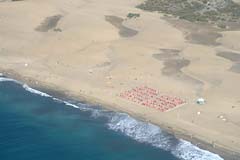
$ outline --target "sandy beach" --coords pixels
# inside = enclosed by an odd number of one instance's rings
[[[143,1],[131,0],[105,0],[101,1],[93,0],[71,0],[67,1],[59,0],[28,0],[24,1],[0,1],[0,72],[36,87],[47,88],[56,91],[61,91],[65,95],[89,102],[99,104],[110,109],[126,112],[134,116],[158,125],[182,138],[189,140],[213,151],[225,154],[237,160],[240,155],[240,96],[239,92],[240,88],[239,82],[240,78],[240,47],[239,43],[240,33],[237,29],[233,30],[225,30],[204,24],[196,24],[170,17],[166,18],[162,13],[144,11],[134,7]],[[142,85],[147,86],[167,95],[176,96],[186,100],[186,104],[166,112],[162,112],[156,109],[140,105],[120,97],[120,93]],[[207,102],[203,105],[197,105],[196,99],[202,96]],[[141,17],[131,18],[126,17],[130,13],[137,13]]]

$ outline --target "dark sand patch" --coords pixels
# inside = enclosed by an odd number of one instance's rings
[[[230,62],[235,62],[229,70],[235,73],[240,73],[240,55],[239,53],[231,52],[220,52],[216,54],[218,56],[226,59],[232,61]]]
[[[111,62],[106,62],[102,63],[95,66],[101,68],[103,67],[107,67],[111,65]]]
[[[189,64],[190,66],[190,60],[188,60],[184,58],[180,58],[178,59],[171,59],[164,62],[164,68],[162,70],[163,75],[170,76],[178,80],[185,82],[189,84],[192,84],[196,90],[196,95],[199,96],[201,95],[201,93],[203,90],[204,83],[201,81],[195,78],[188,75],[182,71],[183,68],[188,66]]]
[[[124,20],[122,18],[115,16],[105,16],[105,20],[110,23],[114,26],[119,29],[119,35],[123,37],[130,37],[134,36],[139,32],[130,28],[126,27],[122,24]]]
[[[45,19],[37,28],[35,28],[36,31],[43,32],[47,32],[52,29],[56,27],[59,21],[63,16],[61,15],[53,15],[55,16],[51,16],[46,18]]]
[[[196,94],[199,95],[200,95],[201,91],[202,91],[204,84],[203,82],[190,76],[186,74],[182,71],[183,68],[189,66],[191,62],[190,61],[190,60],[184,58],[179,55],[180,51],[181,50],[171,49],[160,49],[160,50],[162,53],[152,55],[153,57],[154,58],[160,61],[163,61],[164,66],[161,71],[163,75],[172,77],[175,79],[186,82],[186,83],[194,85],[194,86],[196,89]]]
[[[171,59],[164,61],[164,69],[163,67],[162,72],[163,74],[168,76],[175,75],[181,72],[181,70],[183,67],[187,67],[190,63],[190,61],[186,59],[182,58],[183,59]]]
[[[159,60],[163,60],[173,58],[177,56],[179,56],[179,54],[177,54],[181,51],[180,50],[172,49],[159,49],[164,53],[154,54],[152,55],[153,57]]]
[[[195,44],[210,45],[220,45],[220,43],[216,42],[217,39],[223,36],[221,34],[216,32],[211,32],[201,31],[199,32],[193,32],[186,36],[186,39],[190,41],[190,42]]]
[[[234,72],[235,73],[239,73],[240,75],[240,61],[239,63],[235,63],[230,69],[230,71]]]
[[[191,43],[196,44],[205,45],[209,45],[214,46],[219,45],[221,44],[217,42],[217,39],[222,37],[222,35],[220,32],[224,30],[215,27],[209,24],[201,23],[195,24],[197,23],[193,23],[186,21],[177,19],[170,17],[165,17],[164,19],[174,26],[176,28],[184,33],[185,37],[185,39]]]
[[[231,52],[220,52],[216,54],[218,55],[216,56],[219,56],[223,58],[227,59],[233,62],[240,62],[240,54],[239,53]]]
[[[186,67],[190,64],[190,60],[188,60],[184,58],[179,55],[180,51],[181,50],[171,49],[160,49],[161,53],[155,54],[152,55],[152,57],[160,61],[163,61],[164,67],[162,70],[162,72],[164,75],[171,76],[176,74],[181,73],[181,69],[184,67]]]
[[[178,54],[180,51],[181,50],[173,49],[161,49],[159,50],[167,54]]]

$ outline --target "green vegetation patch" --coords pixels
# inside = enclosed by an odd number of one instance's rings
[[[127,17],[131,19],[132,18],[136,18],[140,17],[140,14],[136,13],[128,13]]]
[[[223,23],[230,22],[240,22],[240,5],[235,3],[231,0],[146,0],[145,2],[137,6],[138,8],[149,11],[158,11],[167,14],[173,15],[180,18],[180,19],[184,19],[193,22],[206,22],[211,23],[218,24],[222,27],[224,27]]]

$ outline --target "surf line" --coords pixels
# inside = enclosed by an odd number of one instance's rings
[[[75,108],[79,108],[78,106],[67,101],[64,101],[58,98],[52,96],[46,93],[40,91],[33,88],[32,88],[26,84],[25,83],[21,83],[21,82],[10,78],[4,77],[2,76],[4,76],[1,72],[0,74],[0,82],[9,81],[16,83],[22,86],[23,88],[24,89],[29,92],[35,94],[45,97],[47,97],[51,98],[56,101],[61,102],[68,106],[71,106]]]

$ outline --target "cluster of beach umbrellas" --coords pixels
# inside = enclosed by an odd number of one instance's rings
[[[145,86],[139,86],[141,87],[137,87],[133,88],[130,90],[125,91],[120,94],[120,97],[128,100],[138,104],[144,106],[157,109],[161,111],[161,112],[165,112],[170,110],[174,108],[184,104],[186,102],[180,98],[175,96],[165,95],[167,94],[161,94],[155,89]]]

